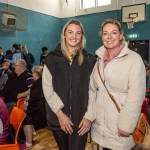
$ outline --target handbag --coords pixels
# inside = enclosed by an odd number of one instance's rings
[[[144,113],[141,113],[138,120],[136,127],[132,135],[134,140],[136,144],[140,144],[143,143],[145,136],[148,131],[147,127],[148,128],[147,120],[146,117]]]
[[[146,117],[144,113],[141,113],[138,120],[137,124],[133,133],[132,134],[134,140],[136,144],[139,144],[143,143],[145,136],[149,134],[149,130],[148,123]],[[99,63],[96,64],[98,64],[97,67],[99,76],[107,92],[111,99],[114,103],[119,113],[120,113],[121,110],[118,105],[112,94],[110,94],[110,93],[106,87],[104,82],[101,76],[99,67]]]

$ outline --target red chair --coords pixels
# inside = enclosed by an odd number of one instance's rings
[[[22,110],[16,107],[15,106],[12,110],[11,114],[10,115],[10,120],[11,126],[12,124],[16,131],[15,139],[15,143],[13,144],[8,144],[0,145],[0,150],[20,150],[17,139],[18,138],[18,134],[23,121],[26,115]]]
[[[145,98],[143,103],[141,112],[145,114],[146,118],[148,118],[148,107],[149,99],[147,98]]]

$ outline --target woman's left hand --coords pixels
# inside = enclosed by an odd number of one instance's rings
[[[132,134],[130,133],[128,133],[123,131],[119,129],[118,130],[118,136],[121,137],[128,137]]]
[[[82,136],[83,135],[90,130],[91,125],[91,121],[85,118],[83,118],[80,123],[79,125],[79,129],[80,128],[78,132],[79,136]]]

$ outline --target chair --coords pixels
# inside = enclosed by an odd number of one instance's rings
[[[144,113],[146,117],[147,120],[148,118],[148,111],[149,99],[147,98],[145,98],[142,105],[141,113]]]
[[[22,110],[24,111],[24,104],[25,98],[22,98],[18,99],[16,106],[17,107]]]
[[[18,142],[17,140],[19,131],[23,121],[26,115],[23,111],[16,107],[14,107],[10,115],[10,124],[12,124],[16,131],[15,139],[15,143],[13,144],[8,144],[0,145],[0,150],[20,150],[19,147]]]

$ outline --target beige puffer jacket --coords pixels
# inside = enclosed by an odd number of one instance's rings
[[[127,44],[126,42],[123,49],[117,57],[110,61],[104,69],[103,64],[103,56],[105,49],[103,46],[96,51],[99,58],[96,64],[92,73],[91,78],[89,92],[89,101],[88,110],[84,117],[90,119],[92,122],[94,119],[91,130],[92,139],[101,146],[104,147],[115,150],[128,150],[132,148],[135,144],[133,140],[132,135],[129,137],[118,137],[118,128],[123,131],[130,133],[134,131],[138,118],[140,114],[142,104],[145,96],[146,86],[146,74],[145,67],[140,56],[135,52],[132,51],[127,48]],[[119,114],[114,104],[108,95],[99,77],[97,69],[97,63],[99,63],[100,70],[103,80],[105,80],[105,84],[110,93],[113,95],[117,102],[122,111]]]

